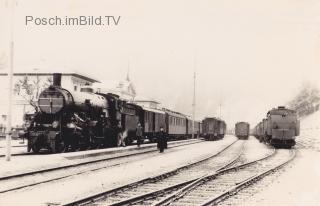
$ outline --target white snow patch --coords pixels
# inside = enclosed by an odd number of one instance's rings
[[[298,206],[302,205],[315,206],[320,206],[320,138],[320,111],[319,111],[301,120],[301,129],[300,136],[296,139],[298,143],[296,147],[299,151],[295,160],[287,166],[277,179],[261,192],[251,197],[244,205],[275,206]]]
[[[235,140],[235,137],[227,136],[222,141],[207,142],[179,147],[165,150],[165,153],[159,153],[159,155],[125,164],[108,168],[102,170],[94,171],[53,182],[49,184],[42,184],[35,187],[14,192],[5,193],[0,195],[0,205],[44,205],[48,202],[55,203],[60,203],[64,201],[68,201],[110,189],[142,179],[147,177],[156,175],[173,170],[173,169],[215,153],[223,147]]]

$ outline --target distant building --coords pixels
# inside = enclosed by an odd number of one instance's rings
[[[104,83],[95,83],[93,86],[95,91],[103,93],[111,93],[119,95],[121,99],[125,100],[129,102],[133,102],[136,96],[136,92],[135,88],[128,75],[127,76],[125,80],[117,81],[108,80],[106,81],[101,81]]]
[[[154,109],[160,109],[159,106],[160,104],[161,103],[153,99],[139,96],[138,96],[134,99],[134,103],[135,103],[141,106]]]
[[[27,96],[21,88],[17,85],[21,84],[21,81],[28,79],[28,83],[39,89],[34,89],[33,92],[37,92],[38,94],[46,87],[50,85],[52,81],[52,77],[53,73],[49,72],[39,72],[33,71],[31,72],[20,72],[14,73],[13,80],[13,86],[15,91],[13,94],[12,117],[12,123],[13,127],[21,127],[23,124],[23,117],[25,113],[34,113],[34,108],[30,104],[28,100]],[[62,72],[61,86],[69,90],[80,91],[80,88],[85,85],[91,85],[99,81],[90,77],[77,73],[66,73]],[[6,125],[7,114],[8,98],[8,77],[7,73],[0,73],[0,92],[3,98],[0,104],[0,133]]]

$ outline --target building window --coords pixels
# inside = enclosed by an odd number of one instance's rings
[[[74,91],[77,91],[77,86],[74,86]]]

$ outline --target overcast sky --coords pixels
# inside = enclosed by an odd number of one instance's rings
[[[205,116],[219,115],[218,105],[222,103],[222,116],[230,124],[240,121],[248,121],[253,124],[263,118],[268,109],[284,104],[294,95],[303,82],[318,84],[320,63],[320,1],[312,0],[198,0],[64,0],[57,1],[47,0],[19,0],[15,12],[15,67],[44,66],[54,68],[64,68],[81,72],[101,80],[111,80],[124,79],[130,61],[130,75],[139,95],[150,97],[161,101],[163,105],[178,111],[191,114],[193,87],[193,71],[196,67],[197,78],[196,85],[197,101],[196,115],[199,119]],[[118,26],[39,26],[25,25],[26,15],[37,17],[68,16],[121,16]],[[7,46],[8,36],[6,32],[8,19],[5,6],[6,0],[1,0],[0,59],[8,57]]]

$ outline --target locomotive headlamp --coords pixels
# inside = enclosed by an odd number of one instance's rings
[[[54,128],[57,128],[59,125],[59,121],[54,121],[52,124],[53,129]]]

